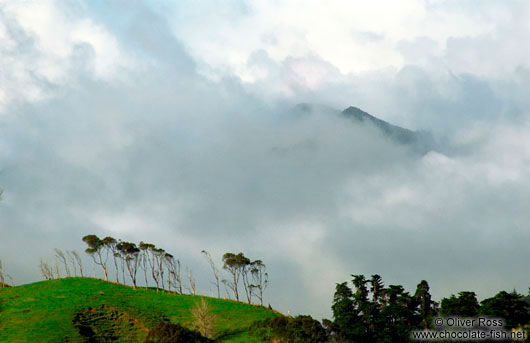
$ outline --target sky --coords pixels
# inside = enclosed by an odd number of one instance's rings
[[[208,250],[219,264],[224,252],[244,252],[249,258],[263,260],[271,277],[264,302],[286,313],[329,317],[335,283],[351,280],[351,274],[381,274],[386,284],[403,284],[411,293],[422,279],[428,280],[435,299],[471,289],[482,299],[507,289],[526,294],[530,285],[530,96],[530,53],[530,4],[526,1],[417,0],[391,1],[190,1],[0,1],[0,185],[4,192],[0,204],[0,258],[16,284],[39,281],[39,259],[52,261],[55,249],[84,251],[82,236],[92,233],[136,242],[149,241],[172,253],[195,274],[201,294],[213,294],[212,277],[201,250]],[[341,110],[353,105],[394,125],[431,132],[441,148],[422,155],[394,142],[369,125],[355,125],[330,109]],[[310,112],[299,112],[299,103],[315,104]]]

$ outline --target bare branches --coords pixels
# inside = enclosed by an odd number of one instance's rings
[[[83,278],[83,267],[82,260],[80,256],[76,251],[72,250],[71,252],[78,266],[80,271],[80,274]]]
[[[7,286],[8,286],[6,282],[6,277],[10,277],[10,276],[5,274],[4,266],[3,265],[2,260],[0,260],[0,288],[4,288]]]
[[[74,274],[74,277],[77,277],[77,271],[76,262],[74,256],[73,256],[71,251],[67,251],[67,255],[68,259],[72,266]]]
[[[187,268],[187,274],[189,285],[188,290],[189,290],[191,295],[196,295],[196,281],[193,275],[192,270]]]
[[[192,315],[194,318],[194,328],[203,336],[210,339],[215,339],[216,334],[215,325],[218,319],[216,315],[212,313],[211,309],[208,303],[205,298],[201,298],[201,301],[197,303],[195,307],[191,311]]]
[[[52,269],[48,263],[46,263],[41,257],[39,267],[41,275],[42,276],[44,280],[49,280],[54,279],[53,269]]]
[[[65,256],[62,250],[56,248],[54,249],[55,253],[55,257],[59,263],[60,262],[64,266],[65,274],[66,272],[66,277],[70,277],[71,276],[69,267]]]
[[[215,263],[211,255],[208,251],[202,249],[201,253],[203,253],[206,257],[214,275],[215,280],[216,281],[211,283],[216,286],[217,292],[217,297],[220,298],[220,271],[216,264]]]
[[[251,263],[250,270],[252,277],[253,284],[249,286],[253,289],[258,290],[253,295],[257,297],[260,302],[260,305],[263,306],[263,294],[264,290],[268,285],[268,274],[266,271],[266,267],[261,260],[256,260]]]

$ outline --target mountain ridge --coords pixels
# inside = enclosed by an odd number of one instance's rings
[[[306,103],[301,103],[296,105],[296,109],[303,112],[317,111],[326,112],[331,112],[350,120],[354,123],[371,125],[381,132],[385,136],[397,143],[409,147],[414,151],[421,154],[425,154],[431,151],[438,151],[438,145],[433,136],[429,131],[421,130],[415,131],[392,124],[384,120],[380,119],[357,107],[351,106],[341,111],[337,110],[325,105]]]

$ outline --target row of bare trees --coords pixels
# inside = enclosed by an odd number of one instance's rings
[[[40,273],[44,280],[49,280],[57,278],[75,276],[73,277],[84,276],[82,257],[75,250],[66,251],[66,254],[60,249],[55,248],[54,263],[50,265],[48,262],[41,258],[39,265]]]
[[[6,283],[7,279],[10,279],[12,285],[14,284],[13,280],[11,276],[5,272],[5,268],[3,264],[2,260],[0,260],[0,288],[10,287],[9,286],[7,282]],[[0,195],[1,197],[1,193],[0,191]]]

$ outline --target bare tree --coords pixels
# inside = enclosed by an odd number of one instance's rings
[[[83,277],[84,276],[83,271],[83,267],[82,260],[80,256],[76,251],[72,250],[71,252],[76,261],[77,264],[79,268],[81,277]]]
[[[167,271],[168,290],[171,292],[172,285],[176,290],[175,273],[176,265],[176,261],[172,254],[166,253],[164,257],[164,263],[166,267]]]
[[[76,262],[74,256],[73,256],[71,251],[66,251],[67,255],[67,257],[72,266],[73,271],[74,275],[74,277],[77,277],[77,271]]]
[[[58,258],[55,256],[54,260],[55,264],[55,269],[57,278],[60,279],[61,277],[60,269],[58,261]]]
[[[4,268],[2,262],[2,260],[0,260],[0,288],[4,288],[6,286],[5,279],[5,275]]]
[[[215,281],[211,283],[214,284],[217,290],[217,297],[220,298],[220,271],[216,264],[215,263],[211,255],[208,251],[204,250],[200,251],[205,255],[211,268],[214,275]]]
[[[192,295],[196,295],[196,281],[191,270],[187,268],[187,274],[189,285],[188,289]]]
[[[9,283],[6,282],[6,279],[8,279],[12,282],[10,282],[11,286],[16,286],[15,285],[13,279],[10,275],[5,272],[5,268],[2,262],[2,260],[0,260],[0,288],[10,287]]]
[[[175,278],[176,284],[178,293],[182,295],[183,294],[183,290],[181,272],[181,265],[179,260],[176,261]]]
[[[158,274],[160,278],[162,291],[163,290],[165,289],[164,278],[164,273],[165,267],[164,269],[165,264],[164,263],[166,252],[162,249],[161,248],[157,250],[158,264]]]
[[[64,266],[65,274],[66,272],[66,277],[70,277],[71,275],[70,270],[68,265],[67,260],[61,249],[55,248],[54,250],[56,259]]]
[[[46,263],[41,257],[39,267],[43,279],[48,280],[54,279],[53,269],[52,269],[48,263]]]
[[[194,318],[194,329],[200,332],[201,335],[212,340],[215,339],[216,333],[215,325],[217,321],[217,317],[213,314],[209,305],[205,298],[201,298],[201,299],[191,311],[192,315]]]
[[[224,287],[225,295],[225,299],[231,299],[231,298],[230,294],[231,290],[230,286],[227,284],[229,284],[228,280],[224,279],[222,279],[221,282],[223,283]]]

